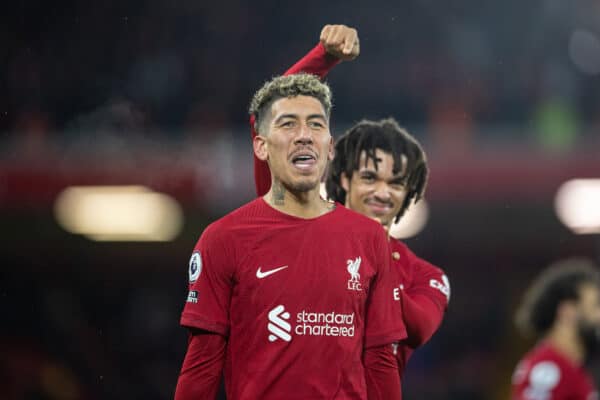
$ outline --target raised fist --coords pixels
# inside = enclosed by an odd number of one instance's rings
[[[320,40],[327,52],[332,55],[342,60],[347,61],[355,59],[360,54],[360,47],[358,33],[356,29],[343,25],[325,25],[321,31]]]

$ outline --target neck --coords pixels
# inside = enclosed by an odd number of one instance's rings
[[[308,191],[297,192],[287,189],[280,181],[274,180],[268,193],[263,197],[267,203],[276,209],[284,213],[301,218],[314,218],[322,215],[330,211],[334,208],[334,204],[328,202],[322,199],[319,192],[319,185]]]
[[[561,353],[576,364],[579,365],[583,364],[585,357],[585,350],[583,344],[576,331],[569,326],[557,325],[545,336],[545,340]]]

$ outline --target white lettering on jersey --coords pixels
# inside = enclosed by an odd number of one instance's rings
[[[543,361],[533,366],[529,374],[529,384],[523,393],[526,399],[531,400],[548,400],[552,398],[552,390],[560,383],[561,373],[559,367],[554,362],[548,361]]]
[[[289,342],[292,340],[292,331],[295,335],[302,336],[348,337],[354,337],[355,333],[355,313],[345,314],[333,312],[312,312],[305,310],[297,313],[294,330],[288,321],[291,317],[283,305],[279,305],[271,310],[268,314],[268,321],[269,341],[274,342],[279,339]]]
[[[435,279],[431,279],[430,282],[430,286],[438,290],[443,293],[446,296],[448,303],[450,299],[450,293],[451,293],[449,280],[448,279],[446,275],[442,275],[441,280],[443,281],[441,282]]]
[[[342,314],[334,312],[324,313],[309,312],[305,310],[297,314],[297,324],[294,331],[297,335],[321,336],[346,337],[353,337],[355,333],[354,321],[355,317],[355,313],[347,314]]]
[[[360,282],[360,277],[359,270],[361,262],[361,257],[358,257],[353,260],[351,259],[347,260],[347,270],[351,276],[350,280],[348,282],[348,290],[354,290],[358,291],[362,290]]]
[[[201,272],[202,268],[202,260],[199,252],[195,251],[192,255],[189,262],[189,282],[191,283],[195,282],[198,278]]]
[[[197,303],[198,301],[198,292],[194,290],[190,290],[192,291],[189,291],[188,296],[186,302],[191,303]]]
[[[292,338],[290,334],[291,330],[291,324],[287,321],[290,317],[289,313],[285,311],[285,307],[283,305],[279,305],[271,310],[268,315],[268,330],[271,334],[269,336],[269,341],[273,342],[277,340],[277,339],[281,339],[287,342],[291,341]]]

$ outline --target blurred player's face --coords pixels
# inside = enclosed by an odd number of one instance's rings
[[[578,332],[586,349],[586,357],[588,358],[597,352],[600,342],[600,289],[594,285],[590,284],[583,284],[580,289],[580,297],[578,305]]]
[[[290,190],[301,192],[317,189],[327,164],[333,157],[333,140],[329,130],[329,123],[323,107],[319,100],[310,96],[297,96],[276,100],[271,107],[271,116],[267,127],[268,133],[263,137],[262,142],[255,146],[255,151],[258,158],[268,161],[272,175]]]
[[[377,170],[373,161],[367,157],[365,152],[362,153],[359,162],[359,169],[355,171],[349,180],[344,174],[341,179],[342,186],[346,191],[346,207],[372,218],[378,218],[383,225],[389,227],[400,209],[407,194],[406,188],[403,183],[403,170],[394,175],[394,160],[393,155],[376,148]]]

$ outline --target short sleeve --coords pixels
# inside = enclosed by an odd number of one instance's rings
[[[230,256],[231,251],[228,251],[228,240],[211,225],[205,230],[195,247],[190,259],[188,268],[189,290],[181,318],[181,325],[191,328],[197,328],[224,335],[229,335],[229,311],[233,282],[233,260]]]
[[[406,329],[402,317],[402,309],[399,294],[394,292],[400,289],[397,283],[391,273],[391,253],[386,235],[383,229],[380,229],[374,244],[374,251],[375,261],[378,266],[378,271],[372,282],[369,292],[366,308],[365,347],[369,348],[397,342],[407,337]]]

